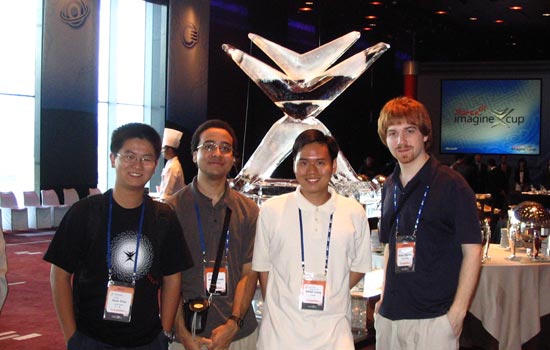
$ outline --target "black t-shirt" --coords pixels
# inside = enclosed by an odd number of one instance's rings
[[[380,226],[380,242],[389,243],[389,257],[386,273],[383,302],[379,313],[390,320],[434,318],[445,314],[454,300],[462,259],[461,244],[481,243],[481,233],[474,193],[462,176],[448,167],[440,164],[431,156],[426,163],[404,189],[399,180],[400,170],[398,166],[384,184],[382,199],[382,214]],[[395,273],[395,232],[396,216],[394,208],[394,192],[395,190],[399,220],[398,236],[412,235],[424,194],[429,184],[424,206],[420,215],[416,237],[416,252],[415,271],[411,273]]]
[[[46,260],[73,274],[73,302],[78,330],[99,341],[117,346],[137,346],[150,343],[162,329],[159,316],[158,292],[161,287],[163,276],[174,274],[192,266],[192,261],[178,221],[173,211],[165,204],[152,201],[149,197],[145,197],[145,207],[141,238],[137,252],[137,274],[131,322],[127,323],[103,320],[108,278],[107,257],[107,232],[109,213],[109,198],[113,192],[109,191],[105,194],[86,198],[73,205],[62,221],[44,258]],[[110,243],[113,281],[131,282],[136,258],[137,236],[141,214],[141,207],[130,209],[121,208],[113,199]]]

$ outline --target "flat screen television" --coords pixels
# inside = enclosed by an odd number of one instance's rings
[[[540,155],[541,117],[541,79],[442,79],[441,84],[441,134],[440,152],[444,154],[499,154],[522,155]]]

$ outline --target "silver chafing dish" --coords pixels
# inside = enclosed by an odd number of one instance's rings
[[[548,231],[550,227],[550,214],[546,208],[537,202],[529,201],[523,201],[509,211],[509,229],[508,227],[510,246],[512,250],[512,254],[509,259],[516,258],[515,254],[516,246],[522,245],[532,251],[527,255],[534,260],[548,259],[548,252],[546,253],[547,257],[539,257],[542,241],[548,237]]]

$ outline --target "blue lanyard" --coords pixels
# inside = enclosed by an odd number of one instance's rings
[[[109,209],[108,216],[107,239],[107,264],[109,276],[109,280],[113,279],[112,278],[112,268],[111,245],[111,234],[112,212],[113,204],[112,191],[109,195]],[[144,217],[145,203],[145,197],[141,206],[141,211],[137,236],[136,248],[134,260],[134,265],[132,279],[132,283],[134,286],[136,281],[137,275],[137,269],[138,255],[142,233],[142,229]]]
[[[206,254],[206,246],[204,233],[202,225],[200,211],[198,206],[196,202],[194,204],[198,225],[199,235],[203,259],[203,263],[207,263]],[[229,241],[230,231],[228,227],[225,243],[225,258],[227,262],[228,251]]]
[[[427,185],[420,204],[417,215],[412,236],[415,237],[417,232],[418,228],[419,221],[424,207],[425,201],[426,198],[430,188],[430,185]],[[397,202],[397,185],[394,185],[393,199],[394,211],[398,212]],[[399,226],[399,213],[398,213],[396,215],[396,229],[395,234],[396,238],[398,236]]]
[[[329,221],[326,248],[325,268],[324,270],[325,276],[327,275],[329,258],[329,251],[330,245],[331,233],[333,218],[333,213],[331,213]],[[302,213],[300,208],[299,211],[300,234],[301,240],[301,262],[303,273],[305,273],[305,262],[304,245],[303,230]]]

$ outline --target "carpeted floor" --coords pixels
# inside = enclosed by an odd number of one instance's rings
[[[42,258],[53,236],[53,232],[21,233],[5,233],[5,237],[8,260],[8,271],[7,276],[9,288],[8,296],[0,317],[0,349],[19,350],[42,350],[64,349],[65,343],[55,313],[51,297],[49,278],[50,264],[46,263]]]

